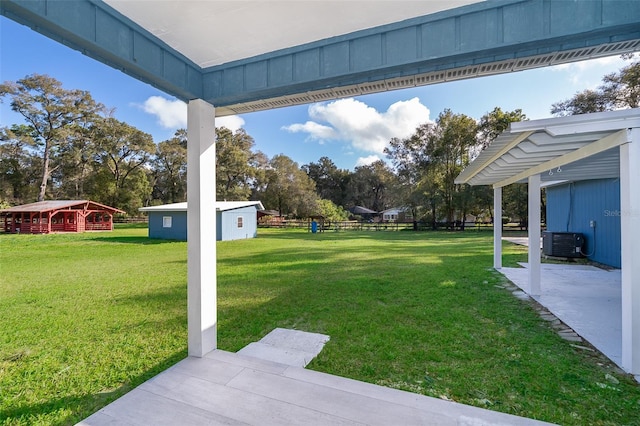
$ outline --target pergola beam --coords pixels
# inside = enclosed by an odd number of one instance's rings
[[[510,142],[508,143],[482,163],[474,166],[473,162],[465,169],[455,181],[456,184],[462,184],[467,183],[476,175],[483,170],[485,164],[491,164],[509,151],[525,140],[535,132],[529,131],[520,134]]]
[[[530,168],[511,177],[498,182],[493,185],[494,188],[506,186],[528,178],[532,176],[580,160],[621,145],[629,141],[628,131],[624,129],[619,131],[571,152]]]

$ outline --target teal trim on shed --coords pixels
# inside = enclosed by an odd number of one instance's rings
[[[554,232],[575,232],[582,233],[585,238],[585,246],[583,250],[590,260],[618,268],[621,268],[621,255],[620,182],[618,178],[580,181],[546,188],[547,204],[547,230]],[[595,227],[590,226],[591,221],[595,221]]]

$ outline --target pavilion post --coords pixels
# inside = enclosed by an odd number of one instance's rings
[[[540,253],[541,221],[541,215],[540,208],[541,204],[540,177],[539,173],[528,177],[528,262],[529,293],[533,296],[537,296],[541,295],[541,257]]]
[[[188,102],[187,147],[187,162],[188,166],[187,183],[187,197],[188,209],[187,213],[188,285],[187,305],[188,313],[188,355],[200,357],[217,348],[217,305],[216,282],[216,239],[215,178],[215,107],[199,98]]]
[[[621,244],[622,328],[622,366],[623,370],[640,377],[640,261],[640,247],[638,243],[640,239],[640,192],[638,188],[640,184],[640,128],[629,129],[630,142],[620,146],[620,187],[621,209],[620,215],[621,223]]]
[[[494,207],[493,224],[494,246],[494,269],[502,269],[502,187],[496,187],[494,190]]]

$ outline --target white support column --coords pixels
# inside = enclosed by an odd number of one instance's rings
[[[640,377],[640,261],[640,195],[640,133],[640,129],[634,128],[629,133],[631,142],[620,146],[620,186],[621,208],[621,247],[622,287],[622,364],[623,370]]]
[[[541,234],[540,230],[541,226],[541,214],[540,210],[541,206],[540,175],[536,174],[528,178],[528,241],[529,291],[530,295],[535,296],[541,295],[541,269],[540,240]]]
[[[216,249],[215,168],[215,107],[202,100],[198,99],[188,102],[188,118],[187,131],[188,135],[187,152],[188,173],[187,178],[187,192],[188,212],[187,216],[188,278],[188,355],[201,357],[217,347]]]
[[[494,229],[493,233],[494,237],[494,269],[502,269],[502,187],[498,187],[494,189]]]

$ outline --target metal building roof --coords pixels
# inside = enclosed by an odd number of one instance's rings
[[[124,213],[124,211],[108,206],[88,200],[47,200],[45,201],[37,202],[16,206],[9,208],[0,210],[0,213],[31,213],[35,212],[42,213],[50,211],[67,209],[71,209],[74,207],[88,205],[89,207],[93,206],[102,209],[111,211],[115,213],[117,212]]]
[[[216,203],[216,211],[226,211],[252,206],[256,206],[257,210],[264,210],[263,204],[259,201],[220,201]],[[182,202],[180,203],[176,203],[140,208],[139,211],[144,212],[158,212],[181,211],[187,211],[187,202]]]

